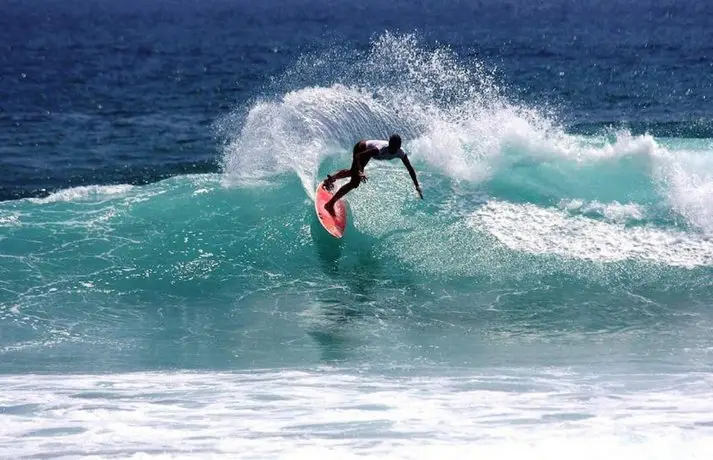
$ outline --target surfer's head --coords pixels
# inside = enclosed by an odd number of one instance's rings
[[[389,139],[388,149],[390,153],[396,153],[401,147],[402,142],[401,137],[397,134],[392,134]]]

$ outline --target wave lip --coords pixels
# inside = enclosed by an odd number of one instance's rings
[[[29,198],[30,203],[43,204],[61,202],[75,202],[86,201],[99,202],[108,199],[114,198],[122,195],[133,189],[135,186],[127,184],[121,184],[117,185],[95,185],[75,187],[61,190],[53,193],[46,197],[40,198]]]

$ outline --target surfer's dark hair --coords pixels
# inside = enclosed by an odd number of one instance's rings
[[[401,146],[402,142],[401,137],[397,134],[392,134],[389,139],[389,147],[394,147],[392,148],[399,149]]]

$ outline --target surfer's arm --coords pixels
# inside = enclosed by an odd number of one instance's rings
[[[404,165],[408,171],[411,178],[419,195],[422,200],[423,198],[422,191],[417,178],[416,173],[409,160],[408,159],[407,155],[404,154],[401,158]]]

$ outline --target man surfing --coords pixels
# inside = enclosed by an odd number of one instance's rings
[[[392,134],[388,141],[382,140],[363,140],[356,143],[353,149],[353,159],[351,168],[341,170],[332,175],[328,175],[324,182],[325,189],[331,191],[335,180],[351,177],[351,181],[341,187],[325,205],[325,209],[334,216],[334,207],[336,202],[350,191],[358,187],[361,182],[367,182],[367,177],[364,173],[364,168],[371,159],[380,160],[389,160],[400,158],[408,171],[410,176],[421,199],[424,198],[414,170],[408,159],[407,155],[401,147],[401,137],[397,134]]]

